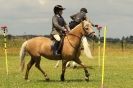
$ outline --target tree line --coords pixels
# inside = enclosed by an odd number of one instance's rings
[[[131,36],[124,37],[124,35],[121,39],[119,38],[107,38],[106,40],[107,42],[116,43],[121,42],[125,43],[129,43],[133,44],[133,35],[129,35]],[[14,35],[8,34],[7,37],[8,40],[17,39],[29,39],[34,37],[41,36],[50,37],[50,35]],[[101,37],[100,40],[102,43],[104,38],[102,37]],[[0,35],[0,39],[4,38],[3,37],[3,35]],[[94,40],[88,37],[86,38],[89,40]],[[98,42],[98,38],[95,38],[95,41]]]

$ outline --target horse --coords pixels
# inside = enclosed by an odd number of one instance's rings
[[[81,61],[79,57],[80,53],[80,48],[81,40],[83,36],[95,36],[95,32],[93,31],[91,23],[88,21],[84,20],[79,24],[64,37],[63,45],[62,47],[61,56],[56,56],[53,54],[53,50],[51,46],[53,45],[53,41],[49,38],[45,37],[36,37],[28,40],[23,43],[20,50],[20,65],[21,71],[23,71],[25,64],[25,59],[26,52],[32,57],[27,65],[26,73],[25,74],[25,80],[29,80],[28,79],[29,72],[34,63],[35,65],[35,67],[39,69],[41,71],[45,78],[45,80],[50,80],[46,73],[44,72],[40,66],[41,56],[42,56],[48,59],[53,60],[62,60],[62,72],[60,78],[61,81],[64,81],[65,79],[66,64],[67,62],[72,60],[79,64],[80,65],[84,68],[85,76],[85,80],[88,81],[89,81],[89,75],[90,75],[86,67]]]
[[[87,58],[92,59],[93,59],[93,57],[91,53],[90,46],[90,44],[88,42],[86,37],[84,35],[82,38],[82,43],[81,47],[83,44],[83,48],[80,49],[83,50]],[[76,64],[73,60],[72,62],[72,65],[71,64],[70,60],[68,63],[67,61],[66,67],[67,67],[71,66],[74,68],[77,67],[77,62]],[[59,67],[60,60],[58,62],[57,60],[57,64],[56,62],[55,68]]]

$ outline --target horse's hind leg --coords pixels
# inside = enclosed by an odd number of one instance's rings
[[[61,81],[64,81],[65,80],[64,76],[66,68],[66,65],[67,61],[66,60],[62,60],[62,72],[61,77]]]
[[[28,77],[29,71],[33,65],[34,63],[34,61],[32,57],[31,58],[31,59],[27,65],[26,73],[25,76],[25,80],[28,80]]]
[[[89,81],[89,78],[90,74],[88,72],[87,67],[83,64],[79,58],[74,61],[76,62],[84,68],[85,74],[85,80],[88,81]]]
[[[36,69],[37,67],[39,71],[40,70],[43,74],[46,80],[47,80],[48,82],[49,78],[45,72],[44,72],[40,66],[41,57],[37,57],[35,60],[36,65],[35,63]]]

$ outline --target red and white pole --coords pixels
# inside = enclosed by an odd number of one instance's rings
[[[6,66],[6,72],[8,76],[8,66],[7,53],[7,37],[6,39],[7,35],[7,26],[3,25],[2,27],[1,25],[1,30],[3,31],[4,39],[4,43],[5,55],[5,59],[6,61],[5,60]]]

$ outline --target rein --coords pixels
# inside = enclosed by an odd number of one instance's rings
[[[70,35],[77,37],[77,38],[81,39],[81,37],[77,35],[70,33],[67,34]],[[68,36],[66,36],[69,43],[75,50],[76,48],[76,47],[72,45],[72,44],[68,38]],[[82,21],[82,27],[85,32],[86,34],[87,32],[85,30],[84,23]]]
[[[71,35],[77,37],[77,38],[81,39],[81,37],[77,35],[70,33],[67,35]]]
[[[75,50],[76,48],[76,47],[72,45],[72,44],[68,38],[68,36],[66,36],[69,43]],[[71,35],[76,37],[80,39],[82,38],[74,34],[70,33],[67,35]]]

